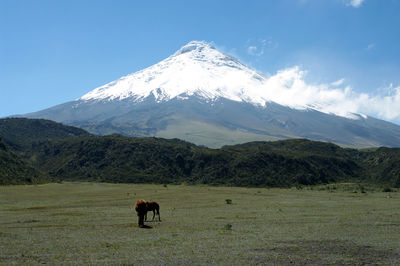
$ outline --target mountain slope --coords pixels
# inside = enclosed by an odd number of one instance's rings
[[[79,128],[64,125],[49,120],[39,119],[13,118],[6,118],[4,119],[0,119],[0,136],[4,141],[8,145],[17,151],[22,151],[31,148],[31,145],[38,142],[55,139],[61,139],[73,137],[79,137],[90,136],[89,133]]]
[[[79,99],[28,115],[25,117],[49,119],[83,128],[93,133],[102,135],[117,133],[129,136],[154,136],[185,139],[199,145],[205,145],[216,148],[229,144],[242,143],[253,140],[272,140],[290,138],[307,138],[357,147],[385,146],[400,147],[400,126],[387,122],[362,115],[350,114],[346,117],[325,113],[307,106],[301,106],[297,109],[287,106],[280,105],[271,101],[271,92],[266,85],[266,78],[252,69],[247,67],[231,56],[222,53],[209,44],[195,41],[184,46],[168,58],[148,68],[121,78],[91,91]]]
[[[315,140],[332,142],[348,146],[363,147],[383,146],[394,147],[400,146],[400,127],[391,123],[372,118],[349,119],[312,110],[298,110],[272,103],[263,108],[258,107],[248,103],[238,102],[220,98],[212,102],[206,102],[196,96],[185,100],[175,99],[160,103],[155,102],[153,97],[149,97],[139,103],[133,103],[128,99],[120,101],[75,101],[30,115],[28,117],[34,117],[51,119],[82,128],[95,134],[104,135],[115,133],[131,136],[154,136],[172,138],[178,138],[192,142],[198,145],[205,145],[213,148],[256,140],[272,140],[292,138],[306,138]]]

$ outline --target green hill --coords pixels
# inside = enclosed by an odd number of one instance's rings
[[[0,137],[0,185],[19,184],[28,184],[41,183],[45,181],[45,175],[40,173],[33,167],[31,165],[9,149]]]
[[[33,144],[40,142],[49,140],[70,138],[90,136],[91,134],[79,128],[68,126],[48,120],[40,119],[12,118],[7,118],[3,119],[0,119],[0,136],[5,143],[17,151],[25,151],[31,149]]]
[[[400,187],[400,148],[387,148],[383,147],[378,149],[370,150],[362,150],[359,155],[358,153],[361,166],[366,170],[365,173],[369,178],[370,181],[376,183],[383,183],[392,185],[396,187]]]
[[[179,183],[202,184],[219,184],[241,186],[275,186],[286,187],[296,185],[312,185],[346,181],[352,182],[357,181],[368,182],[400,187],[400,149],[384,148],[362,150],[342,148],[334,144],[303,139],[295,139],[270,142],[253,142],[213,149],[198,146],[178,139],[144,138],[125,137],[120,135],[94,136],[82,130],[46,120],[12,119],[0,120],[0,136],[5,136],[7,143],[2,143],[1,165],[8,165],[7,172],[9,177],[12,169],[18,169],[18,178],[5,179],[6,174],[2,173],[4,183],[19,183],[25,178],[49,177],[54,181],[68,180],[73,181],[90,181],[136,183]],[[18,155],[10,150],[7,145],[18,151]],[[24,161],[21,157],[29,161]]]
[[[345,150],[332,144],[302,140],[291,141],[291,145],[287,145],[286,140],[280,143],[286,148],[282,149],[276,148],[281,144],[264,142],[213,149],[202,148],[180,140],[168,140],[156,138],[129,138],[116,135],[111,136],[83,138],[51,142],[41,146],[36,158],[36,165],[40,170],[48,172],[56,179],[116,182],[142,182],[159,183],[186,182],[196,184],[223,184],[245,186],[290,186],[294,184],[301,184],[310,185],[362,178],[362,170],[358,163],[348,158],[342,157],[340,151],[345,154]],[[311,150],[307,151],[297,148],[303,145],[332,152],[318,153]]]

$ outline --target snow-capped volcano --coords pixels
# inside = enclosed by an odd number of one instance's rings
[[[181,95],[197,95],[207,99],[215,99],[220,97],[235,101],[242,101],[260,105],[265,105],[266,99],[260,90],[267,79],[254,70],[244,65],[233,57],[223,53],[214,48],[211,44],[199,41],[192,41],[181,48],[171,56],[160,62],[143,70],[137,72],[123,77],[117,80],[95,89],[80,98],[82,100],[122,100],[128,98],[132,98],[137,101],[142,100],[152,94],[157,101],[170,100]]]
[[[305,86],[299,71],[283,71],[272,77],[267,78],[241,63],[233,57],[219,51],[207,42],[192,41],[164,60],[147,68],[114,81],[93,90],[76,100],[52,107],[38,112],[24,115],[33,118],[45,118],[86,129],[92,133],[101,135],[117,133],[129,136],[154,136],[168,138],[177,138],[212,147],[258,140],[272,140],[290,138],[305,138],[333,142],[351,146],[391,146],[400,147],[400,127],[391,123],[365,116],[352,114],[348,115],[351,108],[343,110],[331,104],[332,100],[342,101],[342,94],[335,90],[320,94],[317,87]]]

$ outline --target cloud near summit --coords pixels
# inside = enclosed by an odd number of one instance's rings
[[[350,86],[346,85],[344,78],[328,84],[309,84],[304,79],[307,72],[296,66],[294,67],[281,70],[267,79],[264,90],[269,92],[263,95],[269,95],[269,100],[298,109],[312,108],[325,113],[332,113],[351,118],[356,118],[355,114],[361,114],[370,116],[400,124],[400,86],[395,88],[392,84],[389,88],[382,90],[381,94],[356,93]]]
[[[349,7],[350,6],[357,8],[361,6],[364,1],[365,0],[347,0],[346,3]]]

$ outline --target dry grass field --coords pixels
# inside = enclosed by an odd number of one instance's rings
[[[0,186],[0,265],[23,264],[154,264],[160,265],[195,264],[241,265],[270,264],[283,265],[290,264],[337,265],[400,264],[400,192],[362,192],[344,188],[282,189],[218,187],[175,185],[177,186],[89,183],[65,183],[31,186]],[[133,206],[135,200],[142,199],[159,201],[162,222],[147,222],[151,229],[142,229],[137,226],[137,219]],[[227,199],[231,199],[231,204],[227,204]]]

